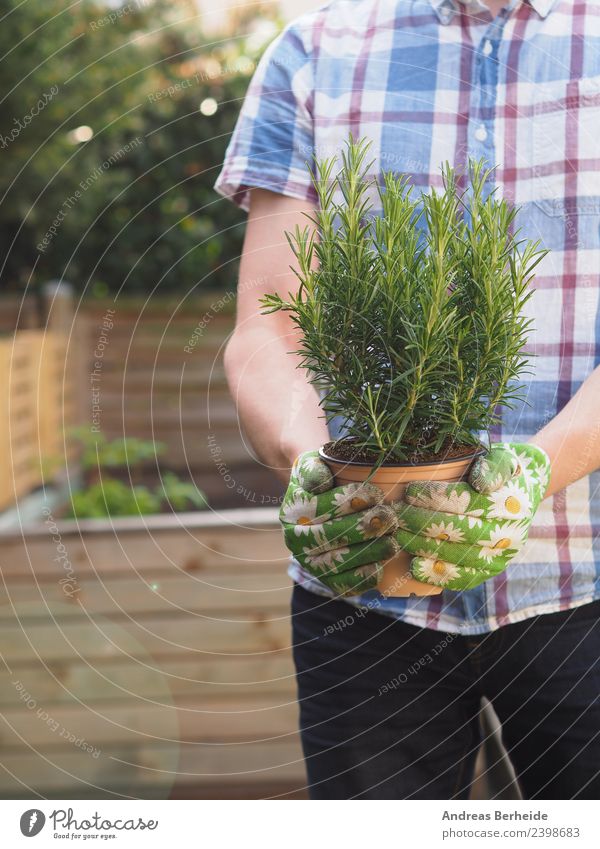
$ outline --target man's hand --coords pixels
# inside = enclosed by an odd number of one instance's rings
[[[332,473],[314,450],[300,454],[293,466],[290,481],[281,507],[280,516],[287,547],[306,570],[340,595],[347,596],[359,594],[375,587],[381,577],[382,563],[395,554],[399,547],[393,535],[397,525],[394,509],[382,504],[384,496],[380,488],[368,483],[356,483],[334,488]]]
[[[399,526],[395,536],[401,548],[414,555],[411,565],[412,576],[420,581],[454,590],[470,589],[502,572],[524,544],[533,518],[548,486],[551,462],[543,449],[531,444],[498,443],[473,464],[466,483],[415,482],[408,485],[403,500],[394,505]]]

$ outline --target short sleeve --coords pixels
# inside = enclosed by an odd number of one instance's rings
[[[249,206],[249,188],[258,187],[294,197],[314,201],[316,197],[307,162],[312,161],[314,132],[312,110],[314,91],[312,62],[300,33],[292,22],[271,44],[261,58],[253,75],[225,155],[222,169],[214,185],[215,190],[248,212]]]

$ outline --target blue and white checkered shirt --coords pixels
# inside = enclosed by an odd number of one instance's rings
[[[369,137],[376,170],[389,169],[406,173],[418,190],[440,185],[440,165],[447,160],[459,169],[471,156],[497,166],[495,177],[499,193],[521,206],[518,223],[525,238],[539,239],[551,252],[540,265],[528,309],[534,323],[528,349],[536,356],[527,386],[528,404],[506,412],[492,436],[495,440],[526,441],[560,411],[600,360],[600,2],[592,0],[514,0],[494,19],[479,1],[461,4],[455,0],[335,0],[292,22],[267,50],[255,71],[215,189],[248,210],[248,188],[260,187],[302,199],[316,200],[306,164],[314,152],[327,157],[342,150],[350,129],[355,137]],[[372,591],[357,601],[416,625],[469,634],[481,633],[538,614],[579,606],[600,597],[600,475],[597,471],[543,502],[534,520],[528,544],[503,574],[473,590],[421,599],[384,599]],[[292,563],[291,576],[313,591],[329,594],[324,586]],[[581,459],[600,435],[582,427]]]

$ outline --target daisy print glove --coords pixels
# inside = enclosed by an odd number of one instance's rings
[[[351,484],[335,488],[331,471],[314,450],[300,454],[293,466],[290,481],[280,512],[286,546],[304,569],[338,594],[344,596],[356,595],[374,587],[381,578],[382,563],[396,553],[399,547],[393,535],[397,525],[394,508],[383,504],[384,493],[377,487],[369,483]]]
[[[415,482],[408,485],[402,501],[394,504],[399,526],[395,536],[401,548],[413,555],[410,571],[417,580],[455,590],[471,589],[503,571],[525,543],[532,520],[548,486],[550,471],[550,459],[541,448],[531,444],[498,443],[472,465],[467,482],[456,483],[430,482]]]

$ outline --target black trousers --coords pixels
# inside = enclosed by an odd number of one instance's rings
[[[489,698],[502,724],[503,741],[517,773],[523,796],[529,799],[599,799],[600,792],[600,600],[569,611],[538,616],[481,636],[466,637],[414,626],[334,600],[324,599],[295,585],[292,602],[293,639],[300,708],[301,733],[312,799],[447,799],[468,797],[481,735],[479,720],[481,696]]]

